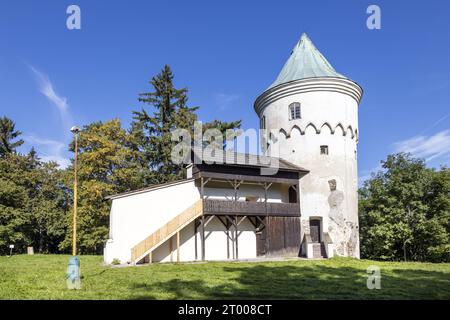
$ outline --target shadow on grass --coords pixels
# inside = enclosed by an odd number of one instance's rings
[[[336,268],[318,265],[310,266],[263,266],[259,265],[242,267],[238,266],[216,266],[219,272],[218,277],[223,276],[222,284],[214,279],[213,283],[202,278],[190,280],[172,279],[165,281],[154,282],[150,284],[142,283],[133,283],[130,287],[132,294],[129,299],[155,299],[160,298],[162,293],[168,299],[450,299],[450,279],[447,273],[434,271],[392,269],[385,272],[381,271],[381,290],[368,290],[367,285],[367,275],[364,270],[350,267],[344,267]]]

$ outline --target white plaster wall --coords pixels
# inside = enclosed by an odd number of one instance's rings
[[[220,260],[227,260],[227,239],[226,230],[223,224],[215,216],[207,225],[205,229],[205,259],[209,261]],[[238,227],[239,232],[238,243],[238,259],[251,259],[256,258],[256,237],[254,227],[248,220],[244,220]],[[195,261],[195,245],[194,224],[192,223],[180,232],[180,261],[183,262]],[[154,262],[177,262],[177,249],[176,236],[172,236],[172,253],[171,255],[169,239],[154,251],[152,258]],[[198,229],[197,236],[197,260],[201,260],[202,249],[201,248],[201,237]],[[236,248],[231,239],[228,240],[230,259],[236,258]],[[229,232],[230,237],[235,237],[235,231],[232,227]]]
[[[200,193],[193,180],[189,180],[183,183],[118,198],[113,200],[111,210],[110,238],[107,243],[104,252],[104,261],[110,264],[115,257],[124,263],[131,260],[131,249],[137,244],[200,199]],[[205,228],[206,239],[205,244],[205,260],[227,260],[227,241],[229,242],[230,258],[235,258],[235,248],[231,240],[227,240],[226,229],[217,218],[213,218]],[[248,220],[244,220],[239,226],[238,251],[238,259],[244,259],[256,258],[256,237],[254,227]],[[180,261],[195,261],[195,253],[194,222],[180,231]],[[175,262],[177,258],[177,245],[176,234],[172,238],[172,253],[170,249],[170,240],[165,242],[152,253],[153,262]],[[259,201],[264,201],[264,191],[262,187],[255,185],[248,185],[242,184],[238,191],[238,201],[245,201],[246,197],[259,197]],[[205,188],[205,195],[212,199],[234,200],[234,189],[222,184],[220,188]],[[278,202],[287,201],[287,187],[275,184],[268,190],[268,202]],[[198,231],[197,236],[197,258],[201,260],[201,239]],[[235,231],[232,227],[229,234],[235,237]]]
[[[250,184],[241,184],[237,192],[238,201],[245,201],[247,197],[258,197],[257,202],[264,202],[265,195],[263,187],[261,186]],[[209,199],[213,199],[234,200],[234,191],[231,187],[227,187],[221,184],[216,187],[208,187],[204,189],[205,195]],[[268,199],[266,200],[269,202],[288,202],[288,194],[287,187],[279,184],[273,184],[269,189],[267,195]]]
[[[144,192],[113,199],[112,203],[110,221],[110,240],[107,242],[104,254],[105,263],[109,263],[115,258],[119,259],[123,264],[131,260],[131,248],[137,244],[200,199],[200,193],[193,180],[186,180],[185,182],[160,188],[148,190]]]
[[[279,147],[280,157],[307,169],[311,172],[301,179],[301,184],[302,238],[310,216],[323,217],[323,232],[328,231],[333,241],[341,244],[344,248],[335,247],[338,254],[359,257],[359,241],[354,249],[348,250],[348,243],[343,242],[351,242],[351,232],[346,227],[352,225],[358,228],[357,165],[356,152],[357,146],[358,116],[358,104],[355,99],[343,93],[327,91],[298,93],[283,97],[269,104],[263,111],[261,115],[266,117],[266,127],[270,130],[280,130],[279,141]],[[343,214],[343,219],[338,226],[330,222],[330,206],[329,202],[330,188],[328,182],[334,178],[337,182],[337,189],[343,192],[344,198],[339,210]],[[293,102],[299,102],[301,106],[301,119],[289,120],[289,105]],[[320,145],[327,145],[329,149],[329,155],[320,155]],[[316,130],[321,130],[319,135]]]

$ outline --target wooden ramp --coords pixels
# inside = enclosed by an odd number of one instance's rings
[[[131,249],[131,261],[134,265],[148,255],[158,247],[200,216],[203,214],[203,204],[202,200],[198,200],[194,205],[185,210],[173,219],[163,226],[154,232]]]

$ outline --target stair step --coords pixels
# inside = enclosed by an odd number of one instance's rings
[[[313,246],[313,258],[327,258],[326,250],[325,245],[324,243],[314,243]]]

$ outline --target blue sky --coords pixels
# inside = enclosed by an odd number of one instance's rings
[[[390,152],[410,151],[418,156],[427,158],[430,166],[450,163],[450,2],[442,0],[414,1],[282,1],[202,1],[109,1],[97,0],[47,1],[1,0],[0,7],[0,115],[6,115],[14,120],[27,141],[24,151],[34,144],[44,159],[53,159],[65,164],[70,156],[66,149],[70,138],[69,127],[73,124],[83,125],[93,121],[120,118],[126,127],[130,123],[132,110],[141,108],[136,95],[149,89],[148,82],[166,63],[174,69],[176,86],[189,88],[190,103],[201,107],[199,114],[202,121],[218,118],[225,120],[242,119],[244,128],[258,128],[258,121],[253,109],[253,100],[274,81],[302,32],[306,32],[336,70],[359,83],[366,90],[359,112],[359,177],[367,177]],[[66,29],[66,8],[71,4],[80,5],[82,30]],[[366,26],[367,8],[372,3],[381,7],[382,30],[369,30]]]

